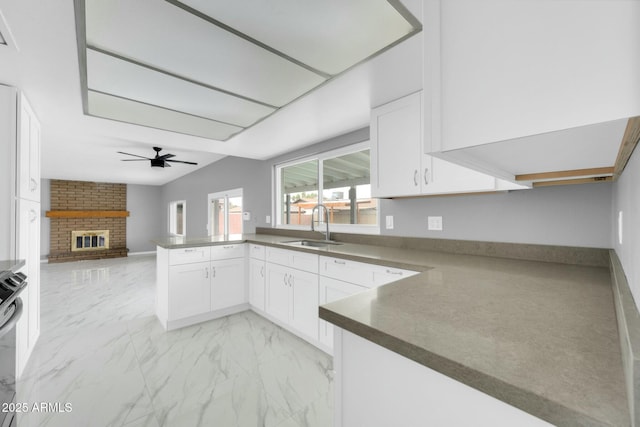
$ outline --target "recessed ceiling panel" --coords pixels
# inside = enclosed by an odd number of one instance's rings
[[[182,3],[280,51],[306,64],[330,74],[337,74],[374,54],[378,51],[416,30],[387,0],[334,0],[312,1],[268,0],[220,1],[200,0],[184,0]]]
[[[249,126],[264,116],[272,113],[275,109],[186,81],[93,50],[87,49],[87,63],[88,89],[113,94],[126,98],[223,122],[243,127]]]
[[[87,0],[85,4],[86,28],[86,42],[88,46],[94,46],[185,77],[278,107],[287,103],[325,81],[324,77],[306,69],[177,7],[164,1],[156,0],[115,0],[111,1]]]
[[[210,120],[137,102],[114,96],[89,90],[88,95],[88,113],[94,116],[165,130],[217,140],[225,140],[235,133],[240,132],[242,128]]]

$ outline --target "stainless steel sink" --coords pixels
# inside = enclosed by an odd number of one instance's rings
[[[323,248],[328,246],[337,245],[341,245],[341,243],[331,241],[311,240],[296,240],[292,241],[281,242],[284,244],[295,246],[299,246],[315,248]]]

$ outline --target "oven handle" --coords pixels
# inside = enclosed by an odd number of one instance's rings
[[[16,324],[20,318],[22,314],[23,309],[23,305],[21,299],[17,298],[13,303],[16,307],[14,312],[10,319],[6,323],[0,327],[0,338],[9,332]]]

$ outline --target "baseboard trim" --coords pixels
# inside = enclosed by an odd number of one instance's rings
[[[156,253],[156,251],[154,249],[153,251],[148,251],[134,252],[130,252],[129,251],[128,256],[138,256],[151,255],[155,255]]]

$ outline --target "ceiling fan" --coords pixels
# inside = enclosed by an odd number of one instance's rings
[[[134,154],[122,152],[118,151],[118,153],[136,157],[139,157],[139,159],[122,159],[122,161],[138,161],[149,160],[151,164],[151,167],[171,167],[169,162],[189,164],[192,165],[198,165],[194,162],[175,160],[170,159],[176,156],[173,154],[168,154],[160,155],[161,147],[153,147],[156,153],[154,158],[150,158]]]

